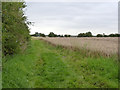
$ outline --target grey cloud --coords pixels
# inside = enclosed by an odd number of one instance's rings
[[[58,32],[63,32],[61,31],[67,30],[71,32],[69,33],[78,32],[84,32],[84,31],[88,29],[89,31],[96,32],[96,29],[97,30],[101,30],[100,32],[104,31],[105,31],[107,34],[109,29],[109,32],[117,32],[117,18],[118,20],[117,13],[117,3],[27,3],[28,5],[27,11],[26,13],[28,17],[29,20],[35,22],[35,26],[38,27],[42,27],[42,29],[49,28],[49,27],[52,28],[53,27],[57,28]],[[100,31],[97,31],[98,34],[99,32]],[[83,31],[82,30],[83,28]]]

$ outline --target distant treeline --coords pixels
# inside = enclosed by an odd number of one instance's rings
[[[81,33],[75,36],[66,34],[64,35],[59,35],[55,34],[52,32],[51,32],[47,35],[46,35],[42,33],[34,32],[36,33],[31,35],[31,36],[40,37],[47,37],[45,36],[52,37],[119,37],[120,35],[120,34],[113,34],[105,35],[104,33],[102,34],[98,34],[95,36],[94,34],[93,36],[91,32]]]

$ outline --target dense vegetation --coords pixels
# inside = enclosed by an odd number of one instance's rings
[[[102,34],[97,34],[96,36],[92,35],[92,33],[91,32],[81,33],[75,36],[69,35],[67,34],[63,35],[59,35],[55,34],[52,32],[49,33],[49,35],[46,35],[42,33],[43,34],[36,32],[34,32],[36,33],[31,35],[31,36],[40,37],[47,37],[45,36],[52,37],[120,37],[120,34],[113,34],[105,35],[104,33]]]
[[[35,32],[35,34],[30,35],[33,36],[37,36],[35,37],[41,36],[42,37],[46,37],[45,34],[41,33]]]
[[[3,2],[2,5],[2,27],[3,25],[2,30],[2,45],[3,55],[9,55],[23,51],[24,51],[27,46],[27,42],[29,41],[30,37],[29,33],[29,29],[27,25],[31,23],[29,22],[28,22],[25,15],[24,14],[23,8],[27,7],[25,6],[27,5],[23,2]]]
[[[18,54],[13,57],[8,57],[4,58],[3,69],[3,88],[99,88],[117,88],[118,86],[118,69],[117,58],[113,57],[110,58],[98,56],[96,52],[96,54],[88,53],[85,49],[78,51],[70,49],[66,49],[59,46],[53,46],[43,41],[39,40],[35,40],[33,39],[28,49],[22,54]]]
[[[87,33],[82,33],[78,34],[78,37],[92,37],[93,36],[91,32],[85,32]]]

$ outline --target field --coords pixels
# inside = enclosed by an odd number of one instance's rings
[[[69,37],[71,38],[52,38],[46,37],[48,38],[40,38],[47,41],[55,45],[59,45],[67,47],[77,48],[79,49],[84,48],[89,50],[96,51],[103,53],[107,55],[111,55],[119,53],[118,52],[118,37],[98,37],[100,38],[96,37],[86,37],[82,38],[84,37],[79,38],[75,37],[76,38]]]
[[[65,38],[42,38],[36,37],[38,38],[32,38],[31,43],[30,43],[28,48],[25,52],[21,54],[17,54],[11,57],[12,56],[8,56],[5,58],[3,58],[3,88],[118,88],[118,74],[117,47],[117,38]],[[102,53],[106,55],[104,55],[100,54]]]

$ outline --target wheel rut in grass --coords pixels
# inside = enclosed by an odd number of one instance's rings
[[[69,67],[69,66],[65,61],[64,63],[63,57],[64,56],[60,54],[59,51],[48,44],[44,43],[46,42],[39,41],[40,45],[39,43],[39,59],[37,61],[35,66],[33,70],[34,71],[34,75],[31,80],[33,84],[32,87],[37,88],[71,88],[86,87],[87,84],[88,88],[90,84],[84,80],[83,75],[81,75],[75,72],[73,68]]]
[[[35,80],[35,87],[40,87],[42,83],[43,88],[44,87],[62,87],[59,85],[63,85],[60,83],[64,83],[67,77],[69,77],[70,72],[69,71],[66,65],[60,60],[59,56],[54,53],[49,52],[45,53],[46,52],[42,53],[41,52],[41,56],[42,62],[43,60],[42,66],[38,66],[40,70],[37,71],[36,75],[37,75],[39,79],[38,78],[36,82]]]
[[[65,83],[67,78],[69,77],[70,73],[66,65],[62,62],[61,57],[57,54],[51,49],[46,47],[46,45],[41,45],[44,43],[41,43],[40,47],[40,51],[39,56],[40,54],[40,59],[38,59],[35,66],[33,71],[34,71],[35,74],[32,81],[34,81],[34,83],[33,87],[64,87],[62,83]]]

